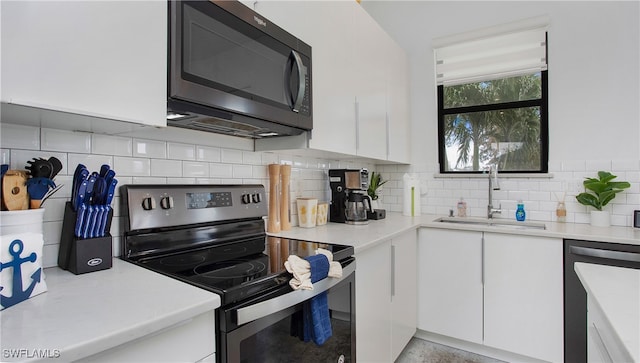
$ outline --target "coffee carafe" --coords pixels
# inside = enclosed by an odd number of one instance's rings
[[[350,224],[368,224],[367,212],[373,212],[371,205],[371,200],[369,196],[361,192],[357,191],[350,191],[348,194],[345,209],[345,223]]]

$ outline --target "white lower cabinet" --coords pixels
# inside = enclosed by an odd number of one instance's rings
[[[484,344],[508,351],[552,362],[562,362],[564,357],[563,342],[563,244],[561,239],[492,233],[484,232]]]
[[[563,312],[562,239],[486,232],[433,229],[421,229],[419,233],[419,294],[418,301],[419,311],[418,328],[427,331],[550,362],[562,362],[564,354],[563,347]]]
[[[83,359],[86,362],[215,362],[215,311],[210,311],[148,335]]]
[[[356,274],[356,333],[357,361],[366,362],[393,362],[404,348],[416,331],[417,302],[416,289],[416,231],[412,230],[393,239],[356,254],[357,267]]]
[[[401,235],[391,241],[392,255],[392,274],[391,309],[392,361],[395,361],[409,341],[414,335],[416,331],[417,317],[417,230],[412,230]]]
[[[418,328],[428,331],[476,343],[482,343],[483,325],[482,246],[481,242],[482,232],[468,231],[462,231],[454,232],[442,229],[419,229],[419,276],[418,299],[419,303],[418,322]]]

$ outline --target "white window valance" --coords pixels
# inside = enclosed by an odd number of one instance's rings
[[[434,39],[434,48],[436,79],[437,85],[453,85],[534,73],[543,70],[547,70],[546,39],[547,17],[538,17],[521,21],[483,29],[472,32]]]

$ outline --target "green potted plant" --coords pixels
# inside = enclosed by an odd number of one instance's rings
[[[598,178],[587,178],[582,182],[585,188],[585,192],[581,193],[576,196],[577,201],[583,205],[595,208],[591,213],[591,225],[596,226],[610,226],[610,218],[609,211],[603,211],[602,208],[615,198],[616,194],[630,187],[630,183],[625,181],[612,181],[617,177],[609,172],[599,171]]]
[[[369,186],[367,192],[372,201],[372,205],[377,206],[379,197],[379,193],[378,189],[388,181],[382,179],[380,173],[372,172],[370,177],[370,181]],[[375,206],[374,209],[378,209]]]

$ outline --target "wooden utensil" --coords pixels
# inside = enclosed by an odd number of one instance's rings
[[[278,203],[279,197],[280,169],[280,164],[268,164],[269,178],[269,196],[268,217],[267,232],[275,233],[280,232],[281,228],[280,221],[280,212]]]
[[[29,197],[27,191],[26,182],[28,177],[26,171],[22,170],[8,170],[4,175],[2,179],[2,203],[3,207],[10,211],[15,210],[25,210],[29,209]]]
[[[291,229],[291,226],[289,213],[290,203],[290,187],[289,189],[291,170],[291,165],[281,165],[280,169],[281,183],[281,189],[280,212],[280,218],[281,230],[286,231]]]

